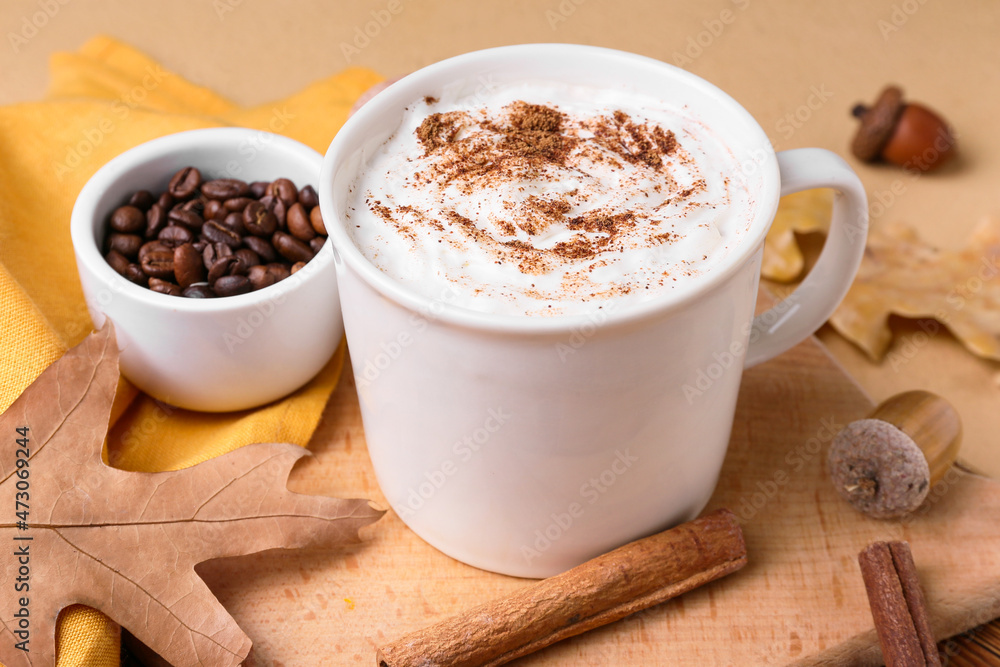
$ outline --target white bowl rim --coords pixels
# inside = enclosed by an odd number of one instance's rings
[[[267,288],[239,295],[203,299],[179,297],[160,293],[129,281],[115,271],[107,262],[94,239],[94,228],[105,221],[94,221],[95,209],[102,194],[136,166],[166,155],[183,153],[195,147],[204,150],[205,146],[217,144],[220,149],[235,149],[248,138],[267,138],[258,151],[284,151],[305,162],[314,162],[317,180],[320,174],[322,155],[310,147],[287,137],[262,130],[240,127],[220,127],[189,130],[165,135],[145,142],[125,151],[108,161],[95,172],[80,191],[72,211],[70,224],[71,240],[77,260],[105,284],[114,284],[117,293],[166,311],[200,313],[221,313],[240,310],[270,301],[291,289],[298,289],[322,273],[322,268],[334,262],[330,241],[306,264],[309,270],[295,282],[281,281]]]

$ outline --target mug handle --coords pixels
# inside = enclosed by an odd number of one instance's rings
[[[829,232],[818,260],[805,279],[787,298],[753,319],[745,364],[748,368],[781,354],[814,333],[829,318],[848,291],[862,259],[866,243],[868,223],[867,197],[860,179],[842,158],[827,149],[803,148],[776,153],[781,182],[780,196],[808,189],[826,187],[836,190]]]

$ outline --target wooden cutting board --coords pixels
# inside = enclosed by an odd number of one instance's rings
[[[1000,484],[956,469],[936,488],[920,513],[905,523],[874,521],[859,515],[836,496],[822,469],[826,446],[834,431],[871,409],[871,402],[814,339],[745,374],[730,448],[711,508],[729,507],[742,518],[750,563],[744,570],[667,603],[521,659],[517,665],[702,665],[878,664],[879,656],[856,555],[872,539],[905,539],[910,542],[938,638],[950,636],[1000,615]],[[362,532],[364,543],[338,551],[274,552],[205,564],[198,570],[254,642],[257,663],[284,667],[374,664],[376,646],[486,600],[516,590],[525,580],[488,573],[452,560],[421,541],[392,512]],[[317,455],[294,469],[288,486],[296,492],[370,498],[387,508],[368,459],[353,379],[347,368],[310,447]]]

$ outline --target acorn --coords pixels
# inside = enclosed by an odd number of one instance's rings
[[[938,168],[949,160],[955,153],[956,144],[953,132],[946,122],[935,112],[922,105],[904,102],[902,90],[896,86],[888,86],[881,93],[874,105],[870,107],[860,104],[853,107],[852,114],[862,122],[851,144],[852,153],[859,159],[866,162],[883,161],[909,169],[925,172]]]
[[[897,394],[878,405],[868,418],[849,423],[834,439],[828,453],[827,463],[831,478],[838,493],[859,511],[874,518],[886,519],[903,517],[920,507],[933,485],[943,478],[956,459],[961,444],[962,428],[958,414],[947,400],[929,392],[917,390]]]

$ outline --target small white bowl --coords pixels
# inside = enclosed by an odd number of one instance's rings
[[[104,259],[101,247],[111,212],[141,188],[157,194],[165,191],[173,173],[186,166],[196,166],[206,179],[228,177],[251,182],[289,178],[300,188],[310,184],[317,188],[323,156],[299,142],[266,132],[240,128],[215,128],[178,133],[149,141],[114,158],[97,171],[80,192],[72,212],[71,235],[84,296],[93,321],[100,328],[107,317],[115,324],[122,373],[139,388],[157,399],[182,408],[212,412],[248,409],[276,400],[304,385],[320,371],[335,351],[344,333],[331,244],[327,243],[303,269],[271,287],[241,295],[208,299],[185,298],[157,293],[123,279]]]

